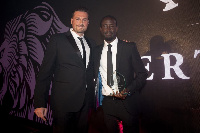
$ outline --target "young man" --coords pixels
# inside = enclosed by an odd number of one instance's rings
[[[117,20],[112,16],[106,16],[102,18],[100,25],[100,31],[104,38],[104,44],[96,47],[94,51],[95,55],[94,54],[94,59],[95,79],[100,75],[102,86],[102,94],[104,97],[102,102],[102,106],[104,113],[104,119],[109,133],[119,133],[118,125],[118,121],[122,121],[123,127],[123,133],[139,133],[139,94],[146,81],[147,76],[147,72],[144,66],[138,51],[135,43],[131,42],[126,42],[122,41],[117,38],[117,30],[118,32]],[[121,92],[117,84],[120,84],[125,87]]]
[[[91,64],[92,48],[96,45],[93,41],[85,37],[84,38],[84,33],[87,29],[89,22],[89,16],[87,8],[78,8],[73,12],[71,20],[72,27],[69,31],[65,33],[57,34],[52,37],[46,50],[44,58],[37,78],[34,97],[35,97],[35,114],[44,120],[46,120],[47,106],[48,99],[51,80],[52,81],[51,98],[50,103],[52,111],[53,119],[53,132],[58,133],[74,133],[78,132],[87,133],[87,125],[89,105],[91,100],[90,98],[94,97],[92,88],[93,82],[93,70]]]

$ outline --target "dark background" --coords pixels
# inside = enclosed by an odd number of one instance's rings
[[[42,2],[46,2],[51,5],[61,21],[67,26],[71,27],[70,21],[71,17],[71,13],[74,8],[78,6],[87,6],[90,10],[90,23],[86,35],[94,39],[99,45],[102,41],[102,40],[99,30],[99,24],[102,17],[109,14],[114,16],[117,18],[119,27],[118,36],[120,39],[124,39],[136,42],[139,51],[141,56],[147,55],[150,50],[150,40],[157,35],[161,36],[165,42],[168,42],[171,48],[171,53],[178,53],[182,55],[184,59],[183,63],[181,67],[185,75],[189,76],[190,80],[184,80],[179,78],[172,72],[175,77],[173,80],[162,80],[162,76],[158,75],[154,80],[148,81],[146,86],[142,92],[141,104],[142,114],[141,118],[143,121],[142,126],[147,130],[156,131],[155,127],[160,127],[159,131],[163,129],[169,129],[165,132],[198,132],[200,128],[198,125],[200,124],[199,106],[200,86],[199,88],[200,75],[199,77],[200,71],[199,67],[200,65],[200,54],[194,59],[194,54],[195,50],[200,50],[200,20],[199,16],[200,10],[200,0],[174,0],[174,2],[179,4],[178,7],[166,12],[162,11],[166,4],[158,0],[48,0],[44,1],[36,0],[7,0],[0,2],[1,7],[0,16],[0,43],[2,43],[4,39],[3,37],[6,23],[21,14],[38,6]],[[144,61],[145,65],[148,63]]]

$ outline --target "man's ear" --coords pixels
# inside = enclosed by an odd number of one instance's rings
[[[73,20],[71,17],[71,25]]]
[[[118,32],[118,27],[116,27],[116,32]]]
[[[102,28],[100,26],[100,31],[102,31]]]

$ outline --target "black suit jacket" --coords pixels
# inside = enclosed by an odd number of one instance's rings
[[[124,104],[128,111],[133,112],[135,111],[136,107],[138,107],[139,101],[138,102],[139,92],[140,92],[142,87],[145,85],[147,76],[147,72],[144,66],[138,51],[135,43],[131,42],[126,42],[119,40],[117,46],[116,68],[116,71],[123,75],[124,75],[126,82],[126,87],[129,91],[129,95],[127,96],[125,100],[123,100]],[[104,44],[97,46],[94,51],[95,55],[94,56],[94,62],[95,78],[97,78],[99,69],[101,56],[102,51]]]
[[[49,94],[50,84],[52,80],[51,99],[51,109],[56,110],[67,112],[75,112],[79,110],[82,106],[84,101],[88,102],[92,96],[93,88],[92,86],[93,82],[93,71],[92,62],[90,61],[86,70],[85,66],[84,66],[80,52],[70,31],[65,33],[57,34],[51,37],[49,44],[45,52],[45,54],[39,73],[37,77],[34,95],[34,102],[35,108],[42,107],[46,107],[47,105]],[[90,59],[91,61],[92,54],[92,50],[95,45],[95,42],[91,40],[86,38],[86,40],[90,48]],[[84,98],[87,97],[87,99]],[[87,84],[87,89],[86,87]]]

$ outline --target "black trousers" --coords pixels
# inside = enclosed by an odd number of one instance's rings
[[[105,96],[103,100],[102,106],[104,113],[104,120],[107,127],[107,132],[110,133],[119,133],[119,121],[122,121],[123,129],[123,133],[139,133],[139,113],[134,113],[134,114],[127,111],[126,107],[124,105],[123,100],[117,99],[109,96]]]
[[[88,131],[88,110],[89,110],[87,105],[83,105],[83,107],[77,112],[68,112],[56,111],[52,112],[53,114],[53,133],[87,133]]]

